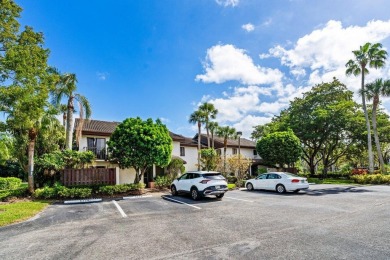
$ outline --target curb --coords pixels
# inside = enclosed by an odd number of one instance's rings
[[[65,204],[84,204],[91,203],[102,202],[102,198],[94,198],[96,199],[91,199],[75,200],[69,200],[62,202]]]

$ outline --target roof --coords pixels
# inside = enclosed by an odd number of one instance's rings
[[[247,148],[255,148],[257,143],[248,139],[240,137],[240,147]],[[224,138],[218,137],[219,136],[214,136],[214,144],[215,148],[223,148],[224,146]],[[227,142],[227,146],[230,147],[237,147],[239,146],[238,141],[238,139],[228,139]],[[201,134],[201,143],[207,145],[207,135],[205,134]],[[197,133],[193,139],[196,140],[197,140]],[[210,137],[210,143],[211,141],[211,135]]]
[[[100,121],[101,120],[84,119],[83,122],[82,130],[82,134],[87,135],[109,136],[113,133],[116,127],[119,123],[120,122]],[[76,129],[80,122],[80,118],[76,118],[75,121],[75,129]]]

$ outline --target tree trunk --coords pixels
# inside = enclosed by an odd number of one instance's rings
[[[67,114],[65,111],[63,114],[63,126],[66,127],[67,115]]]
[[[210,143],[209,130],[208,125],[206,125],[207,137],[208,144],[208,148],[210,148]]]
[[[36,129],[30,129],[29,131],[29,135],[28,154],[28,188],[30,193],[33,194],[34,192],[34,156],[35,142],[37,134],[37,133]]]
[[[377,96],[375,96],[373,100],[373,101],[372,120],[374,136],[378,156],[382,173],[385,174],[386,172],[385,166],[381,150],[378,133],[377,128],[376,116],[376,112],[379,101],[379,97]]]
[[[214,133],[212,130],[211,135],[211,143],[213,150],[214,148]]]
[[[67,121],[66,132],[66,149],[72,150],[73,129],[73,118],[74,104],[73,97],[70,97],[68,101]]]
[[[362,90],[362,104],[365,117],[366,124],[367,130],[368,151],[369,167],[369,172],[372,173],[373,173],[374,169],[373,157],[372,146],[371,129],[366,105],[365,96],[364,89],[365,91],[364,84],[364,74],[365,66],[362,66],[361,88]]]
[[[310,176],[313,177],[315,176],[315,167],[316,165],[314,163],[314,158],[310,158],[309,169],[310,167]]]
[[[198,121],[198,172],[200,169],[200,157],[201,141],[200,143],[201,139],[201,123],[202,122]]]

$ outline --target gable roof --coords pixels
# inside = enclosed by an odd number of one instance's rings
[[[240,137],[240,147],[245,148],[255,149],[257,143],[248,139]],[[215,148],[223,148],[224,146],[224,138],[218,137],[219,136],[214,136],[214,144]],[[238,147],[238,139],[228,139],[227,142],[227,147]],[[205,134],[201,134],[201,142],[202,144],[207,146],[207,135]],[[196,134],[193,139],[193,140],[197,140],[197,138],[198,134]],[[211,141],[211,135],[210,137],[210,143]]]

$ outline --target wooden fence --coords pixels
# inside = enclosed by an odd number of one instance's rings
[[[89,168],[87,169],[66,169],[61,172],[61,182],[66,186],[89,185],[116,185],[116,168]]]

